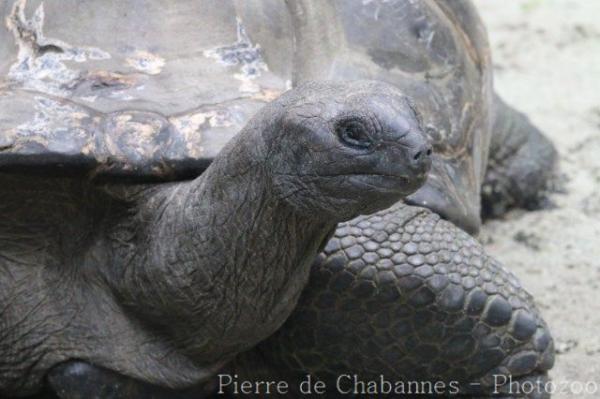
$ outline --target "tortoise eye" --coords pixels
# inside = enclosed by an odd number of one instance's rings
[[[372,139],[368,133],[367,126],[359,120],[353,119],[351,120],[345,120],[338,123],[335,130],[342,143],[348,146],[358,148],[369,148],[372,144]]]

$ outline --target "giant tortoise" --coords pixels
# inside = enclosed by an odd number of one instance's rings
[[[290,382],[289,395],[302,395],[297,384],[308,375],[327,383],[329,396],[416,393],[397,390],[400,382],[443,383],[441,394],[547,397],[543,386],[553,362],[553,341],[531,298],[509,271],[487,256],[475,238],[483,215],[496,216],[513,206],[536,207],[553,170],[555,149],[527,119],[494,95],[486,31],[469,1],[413,0],[213,0],[147,1],[5,0],[0,5],[5,25],[0,31],[0,289],[0,394],[13,397],[44,394],[67,398],[192,398],[235,393],[230,384],[219,386],[216,375],[255,380],[277,379]],[[362,381],[390,381],[393,391],[370,391]],[[535,391],[506,392],[514,383],[538,387]]]

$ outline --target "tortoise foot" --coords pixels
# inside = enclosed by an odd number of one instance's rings
[[[482,189],[482,214],[484,218],[499,217],[514,207],[532,210],[546,208],[552,205],[548,198],[548,193],[559,189],[561,184],[557,176],[557,152],[552,143],[525,115],[506,104],[503,100],[495,95],[495,118],[492,131],[492,140],[488,165]]]

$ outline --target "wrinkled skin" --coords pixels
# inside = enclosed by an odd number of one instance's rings
[[[16,84],[24,82],[41,91],[16,90],[0,99],[12,118],[0,120],[11,127],[24,125],[22,146],[1,142],[6,151],[33,153],[44,169],[56,168],[56,161],[39,141],[67,150],[73,167],[88,168],[94,176],[177,178],[198,175],[224,144],[272,94],[278,95],[290,80],[294,86],[306,80],[334,79],[345,82],[363,78],[389,82],[411,98],[434,148],[433,169],[425,185],[392,211],[350,222],[351,235],[342,226],[312,268],[311,286],[302,296],[298,310],[278,334],[232,364],[241,376],[278,376],[295,382],[299,373],[337,373],[349,365],[362,375],[384,373],[394,380],[408,375],[420,379],[436,377],[486,382],[489,372],[513,373],[517,379],[543,382],[552,361],[552,342],[529,296],[465,232],[475,234],[480,224],[480,204],[487,216],[501,215],[509,206],[535,206],[556,160],[553,148],[524,117],[493,97],[490,59],[484,27],[468,1],[382,1],[340,0],[331,2],[262,0],[219,1],[219,8],[204,0],[177,2],[168,15],[159,17],[123,2],[46,2],[47,23],[33,17],[35,1],[23,18],[8,1],[3,12],[11,17],[11,31],[0,31],[0,45],[15,52]],[[108,249],[90,250],[83,264],[78,256],[66,263],[86,266],[80,271],[40,280],[26,273],[21,288],[44,282],[40,290],[32,290],[47,307],[36,314],[53,316],[39,320],[33,334],[62,328],[60,315],[81,303],[94,303],[92,308],[77,308],[86,315],[70,323],[72,336],[90,335],[90,326],[98,326],[106,338],[90,361],[67,361],[48,371],[48,385],[63,398],[194,398],[211,389],[190,388],[186,391],[162,389],[148,383],[180,387],[200,378],[184,360],[199,349],[186,339],[183,351],[166,349],[170,355],[162,357],[160,346],[184,339],[197,324],[181,318],[195,315],[185,294],[157,282],[177,280],[177,272],[148,277],[134,270],[127,283],[112,276],[96,279],[95,264],[107,262]],[[133,192],[110,185],[103,191],[70,181],[65,190],[78,206],[55,210],[52,222],[40,206],[29,224],[41,232],[41,241],[53,248],[59,237],[76,237],[59,243],[78,253],[104,234],[104,224],[121,223],[114,238],[117,264],[136,264],[137,248],[128,244],[138,232],[128,213],[139,210]],[[30,73],[36,65],[53,65],[57,58],[71,56],[72,49],[56,38],[76,46],[98,46],[111,54],[111,60],[65,63],[75,78],[60,87],[67,101],[57,103],[73,114],[55,113],[56,89],[51,75]],[[310,170],[294,170],[304,181],[290,180],[286,165],[281,165],[280,188],[302,188],[290,202],[295,210],[314,194],[328,193],[346,178],[332,185],[332,177],[316,182]],[[150,76],[122,65],[129,65],[131,48],[144,50],[148,43],[166,60],[166,72]],[[418,251],[428,251],[418,228],[428,229],[438,256],[453,254],[452,262],[413,265],[408,260],[415,244]],[[198,112],[223,114],[229,127],[208,123],[196,137],[183,128]],[[49,203],[63,183],[45,179],[21,187],[44,187],[30,204]],[[267,62],[269,67],[250,79],[260,91],[242,93],[238,77],[257,65],[256,61]],[[359,289],[331,298],[334,273],[351,276]],[[328,348],[331,320],[338,339],[354,350],[345,360]],[[309,205],[325,215],[341,211],[354,196]],[[17,374],[27,369],[42,374],[53,361],[51,351],[37,363],[14,365]],[[196,251],[180,251],[166,248],[174,262],[186,266],[196,261]],[[468,314],[468,293],[483,292],[484,309]],[[31,109],[40,107],[48,118],[41,133],[31,121]],[[64,225],[65,218],[72,221],[65,233],[45,234],[43,225]],[[21,169],[33,160],[17,156],[0,159]],[[267,246],[277,241],[265,232],[252,243]],[[302,166],[312,165],[305,152],[292,152]],[[364,336],[367,316],[379,333]],[[339,302],[350,307],[337,314],[326,307]],[[167,1],[153,0],[148,10],[163,10]],[[61,11],[61,5],[82,11],[78,18]],[[21,204],[23,195],[12,193],[5,203]],[[488,273],[497,275],[496,294],[486,279]],[[95,23],[100,10],[114,25]],[[80,104],[82,98],[97,97],[92,109]],[[398,255],[392,267],[386,257],[393,246]],[[473,253],[468,261],[456,259],[457,251]],[[127,47],[111,40],[116,28]],[[36,51],[48,44],[65,53]],[[396,287],[397,303],[388,299],[389,287]],[[167,296],[150,295],[156,287],[166,288]],[[398,319],[386,326],[386,315],[392,310]],[[91,141],[77,142],[82,130],[92,137]],[[435,292],[430,281],[445,282],[449,283]],[[151,139],[164,138],[160,132],[173,134],[159,145]],[[478,276],[456,276],[466,267]],[[307,117],[322,108],[303,107]],[[238,228],[216,237],[238,236]],[[286,240],[280,244],[285,251],[295,246]],[[116,148],[103,145],[102,140],[118,142]],[[122,351],[121,343],[129,343],[132,353]],[[322,339],[312,343],[306,330]],[[44,252],[47,245],[33,245],[34,250]],[[226,57],[233,57],[238,64],[226,65]],[[372,212],[369,201],[359,212]],[[482,384],[482,396],[490,395],[486,384]],[[498,325],[484,327],[499,315]],[[187,27],[174,33],[162,28]],[[8,222],[11,233],[23,234]],[[149,144],[143,133],[153,130]],[[185,241],[183,234],[168,245]],[[361,263],[351,257],[362,251]],[[290,282],[309,277],[292,275]],[[64,138],[65,127],[75,138]],[[234,222],[246,226],[246,216]],[[106,156],[118,162],[105,165]],[[115,214],[96,211],[108,208]]]
[[[412,105],[398,90],[383,83],[360,81],[352,83],[309,83],[292,90],[261,110],[197,179],[187,182],[139,186],[96,186],[82,179],[1,174],[0,204],[0,308],[0,393],[23,396],[41,390],[45,375],[56,365],[76,359],[144,382],[174,389],[200,384],[238,353],[250,348],[276,331],[289,315],[307,281],[312,261],[337,223],[362,213],[383,209],[416,190],[423,183],[430,166],[430,150]],[[80,397],[81,392],[66,397]]]
[[[494,391],[502,398],[545,398],[550,396],[542,390],[526,395],[511,394],[503,395],[507,375],[519,386],[543,386],[554,360],[553,340],[531,297],[508,270],[487,255],[479,243],[462,230],[429,210],[399,203],[388,209],[341,224],[313,265],[308,286],[302,293],[298,306],[280,330],[256,348],[239,356],[220,373],[238,374],[240,380],[287,380],[293,390],[283,397],[294,396],[294,388],[309,373],[328,383],[328,397],[335,396],[337,379],[340,375],[357,374],[362,381],[377,380],[383,374],[388,381],[441,381],[472,397],[490,397]],[[75,398],[83,391],[86,398],[116,398],[129,397],[185,399],[208,396],[218,391],[218,382],[187,391],[165,391],[88,364],[73,361],[51,371],[50,382],[61,398]],[[555,163],[555,149],[528,120],[506,105],[496,115],[518,119],[524,123],[512,123],[506,131],[493,131],[510,141],[514,154],[528,153],[527,147],[539,146],[539,151],[526,159],[510,156],[510,163],[533,165],[534,170],[513,168],[513,174],[503,173],[502,187],[513,187],[520,175],[527,174],[539,189],[548,183],[548,169]],[[494,197],[509,206],[515,199],[523,203],[539,196],[540,191],[530,190],[524,196]],[[491,166],[487,173],[497,182],[500,174]],[[339,386],[345,392],[352,389],[347,378]]]
[[[226,373],[237,373],[240,379],[261,380],[280,379],[291,381],[290,386],[296,388],[308,373],[326,382],[331,396],[336,396],[338,379],[342,375],[357,376],[361,381],[378,380],[382,374],[388,381],[442,381],[447,387],[438,393],[459,393],[487,397],[493,393],[508,397],[547,398],[549,394],[544,390],[548,371],[554,363],[554,344],[549,331],[531,297],[513,274],[484,252],[482,245],[462,230],[429,210],[399,203],[389,209],[339,225],[333,237],[314,263],[310,280],[295,311],[280,330],[254,350],[239,356]],[[491,157],[497,160],[489,165],[484,186],[505,188],[483,196],[484,209],[505,210],[514,206],[530,206],[543,197],[556,163],[556,152],[552,145],[524,115],[497,100]],[[345,393],[353,391],[352,378],[343,378],[339,389]],[[532,384],[537,388],[530,394],[519,394],[517,386],[527,390]],[[526,188],[521,181],[525,176],[530,184]],[[509,392],[507,381],[515,382]]]

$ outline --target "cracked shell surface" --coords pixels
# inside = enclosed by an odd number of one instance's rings
[[[23,0],[11,0],[0,3],[0,13],[7,22],[0,29],[0,109],[4,110],[0,125],[0,169],[4,171],[27,170],[34,173],[77,175],[108,180],[183,180],[199,175],[256,111],[291,87],[308,80],[341,80],[372,79],[394,84],[407,94],[419,111],[424,129],[434,146],[433,169],[425,186],[411,197],[414,204],[429,207],[475,232],[479,227],[479,192],[488,154],[491,87],[491,67],[484,29],[471,5],[427,0],[417,3],[399,0],[381,2],[337,0],[316,5],[304,0],[285,3],[277,0],[215,0],[185,1],[149,0],[143,7],[116,0],[102,2]],[[76,18],[64,10],[78,10]]]

